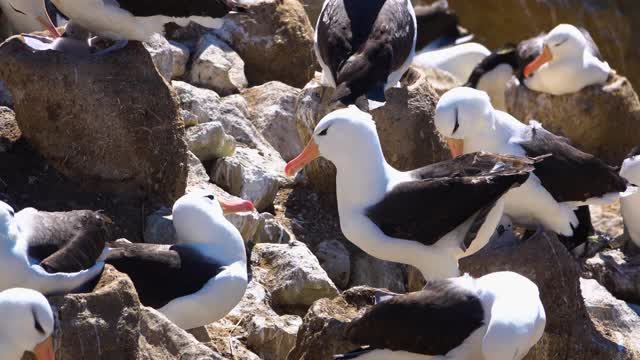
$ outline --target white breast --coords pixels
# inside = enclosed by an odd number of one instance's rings
[[[525,80],[525,85],[529,88],[535,91],[547,93],[554,95],[561,95],[575,93],[590,85],[601,84],[605,83],[609,76],[611,69],[608,63],[600,61],[589,52],[585,52],[583,57],[572,58],[560,61],[554,61],[544,65],[539,69],[530,77]]]

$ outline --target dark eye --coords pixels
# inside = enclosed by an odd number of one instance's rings
[[[456,132],[459,128],[458,112],[458,108],[456,108],[455,117],[455,123],[454,128],[452,134],[452,135],[456,133]]]
[[[45,333],[45,332],[37,318],[36,314],[35,309],[32,309],[32,313],[34,317],[35,327],[36,330],[40,333],[44,335]]]
[[[319,135],[317,136],[323,136],[327,135],[328,128],[326,128],[317,134]]]
[[[215,196],[211,194],[210,194],[206,196],[205,197],[213,201],[214,199],[215,201]]]

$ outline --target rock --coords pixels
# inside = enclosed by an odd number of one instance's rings
[[[596,2],[592,1],[587,4],[582,0],[547,0],[543,1],[501,0],[476,1],[462,0],[448,0],[449,7],[455,10],[463,26],[476,35],[474,39],[491,49],[501,47],[508,43],[515,43],[534,36],[543,31],[547,32],[560,23],[566,23],[585,27],[591,33],[605,60],[621,73],[626,75],[636,87],[640,86],[640,68],[635,61],[640,55],[640,49],[637,45],[640,39],[636,14],[640,13],[640,3],[635,1],[614,1]],[[527,14],[521,17],[512,17],[513,13]],[[602,31],[602,24],[606,24],[607,31]]]
[[[11,94],[7,88],[6,87],[6,83],[5,85],[4,81],[0,80],[0,106],[7,107],[13,107],[13,99]]]
[[[266,153],[276,153],[275,149],[265,140],[249,119],[249,111],[246,101],[239,95],[235,95],[229,96],[223,99],[214,91],[206,89],[201,89],[184,82],[174,81],[171,83],[176,90],[180,98],[182,108],[194,115],[198,123],[204,123],[214,121],[219,121],[223,126],[226,133],[234,137],[236,141]]]
[[[76,182],[90,188],[146,196],[153,201],[171,203],[185,192],[187,147],[184,141],[184,128],[178,113],[179,106],[177,97],[156,70],[149,54],[141,44],[133,42],[124,49],[110,56],[81,56],[54,51],[34,51],[21,41],[21,37],[14,37],[0,46],[0,76],[14,95],[16,119],[25,138],[55,169]]]
[[[620,202],[618,201],[608,206],[590,206],[591,219],[595,230],[606,234],[612,238],[618,238],[624,234],[624,222],[621,215],[620,206]]]
[[[527,359],[545,360],[558,359],[633,359],[636,349],[620,349],[617,344],[607,340],[602,328],[598,328],[590,321],[580,289],[579,270],[575,261],[553,233],[538,233],[530,238],[522,240],[515,240],[512,244],[502,243],[498,246],[488,246],[477,253],[460,261],[461,270],[477,277],[496,271],[514,271],[530,279],[538,285],[547,317],[545,332],[542,338],[529,352]]]
[[[302,87],[313,75],[314,62],[313,45],[313,30],[302,5],[298,0],[256,0],[245,3],[246,12],[226,15],[224,26],[213,31],[216,35],[231,45],[244,61],[246,65],[245,72],[249,83],[253,86],[262,84],[273,80],[282,82],[295,87]]]
[[[596,280],[601,284],[610,292],[618,298],[629,302],[640,303],[640,256],[633,258],[628,257],[619,249],[613,250],[606,250],[585,261],[583,268],[585,273],[582,275]]]
[[[298,316],[292,315],[284,315],[280,317],[265,317],[258,315],[253,315],[249,321],[248,325],[248,330],[247,343],[250,349],[254,349],[255,353],[259,355],[261,359],[268,360],[276,360],[285,359],[289,352],[295,345],[297,333],[302,323],[302,319]]]
[[[299,331],[295,347],[290,353],[287,360],[326,360],[333,359],[333,355],[345,353],[360,347],[350,342],[344,337],[344,332],[349,322],[363,313],[367,307],[373,304],[375,289],[364,287],[357,287],[348,290],[338,297],[331,299],[320,299],[313,304],[303,319],[303,324]]]
[[[591,320],[594,324],[606,338],[615,344],[621,349],[625,349],[633,354],[632,359],[637,359],[640,355],[640,316],[629,306],[623,301],[617,299],[613,296],[601,285],[595,280],[581,279],[580,280],[581,293],[584,299],[586,308],[589,314]],[[624,358],[624,352],[620,351],[618,358]]]
[[[337,240],[327,240],[320,243],[314,253],[318,259],[321,266],[327,273],[329,277],[339,288],[344,289],[348,287],[351,273],[350,254],[349,252],[343,243]]]
[[[186,139],[189,150],[195,154],[201,161],[206,161],[233,155],[235,148],[235,142],[234,138],[226,134],[222,125],[219,121],[212,122],[201,124],[188,128],[186,132]]]
[[[158,71],[167,81],[171,80],[173,73],[173,66],[174,62],[173,55],[173,51],[169,42],[161,34],[153,34],[149,41],[142,43],[151,56],[152,60]]]
[[[214,351],[222,355],[226,359],[258,360],[262,360],[257,355],[249,350],[245,344],[241,341],[241,337],[236,334],[238,328],[233,326],[219,326],[220,321],[207,326],[194,329],[189,331],[196,339]]]
[[[285,161],[289,161],[296,157],[303,149],[303,144],[301,143],[296,130],[296,118],[295,114],[297,99],[301,90],[276,81],[242,91],[242,95],[247,102],[251,113],[251,121],[264,137],[280,154]]]
[[[350,283],[350,287],[364,285],[379,288],[385,288],[393,292],[400,293],[406,292],[405,268],[402,264],[384,261],[360,251],[353,256]]]
[[[216,160],[211,171],[211,177],[212,181],[234,195],[253,202],[257,210],[261,211],[271,207],[280,185],[286,183],[287,179],[284,177],[283,170],[286,163],[276,154],[265,154],[255,149],[244,147],[238,147],[233,155]]]
[[[251,257],[251,262],[255,278],[270,291],[272,299],[271,304],[276,308],[307,308],[315,301],[322,298],[332,298],[338,295],[338,290],[308,248],[302,242],[293,241],[288,244],[258,244],[254,247]]]
[[[311,23],[314,28],[316,27],[318,18],[321,12],[323,4],[324,4],[324,0],[302,0],[303,5]]]
[[[288,243],[293,239],[293,235],[281,224],[278,221],[272,214],[268,213],[261,213],[260,216],[264,221],[264,225],[260,231],[256,233],[255,239],[255,243],[271,243],[284,244]]]
[[[429,83],[433,88],[438,95],[441,96],[448,91],[456,87],[462,86],[464,84],[458,80],[450,73],[446,71],[437,68],[429,67],[427,68],[420,68],[419,70],[424,73],[427,78]]]
[[[433,117],[438,97],[425,74],[413,68],[402,78],[403,88],[391,88],[386,92],[387,104],[371,112],[377,126],[384,154],[389,163],[400,170],[413,169],[450,158],[447,147],[443,144],[435,131]],[[320,86],[318,76],[303,89],[300,96],[296,113],[298,133],[304,145],[308,142],[315,127],[322,117],[335,108],[328,106],[333,89],[324,89]],[[327,160],[319,159],[306,166],[304,172],[310,184],[314,189],[322,191],[335,191],[335,167]]]
[[[241,57],[223,41],[211,34],[206,34],[199,39],[189,77],[191,83],[214,90],[219,94],[224,96],[236,93],[247,86],[247,79],[244,72],[245,64]]]
[[[15,113],[10,109],[4,106],[0,106],[0,152],[6,152],[10,150],[13,146],[15,142],[19,140],[21,136],[21,132],[16,121],[15,117]]]
[[[85,359],[167,359],[172,358],[195,359],[221,359],[223,358],[198,342],[195,338],[172,323],[157,311],[141,305],[133,285],[127,276],[107,265],[94,291],[88,294],[74,294],[61,297],[53,297],[49,299],[57,320],[54,342],[57,344],[56,359],[76,359],[80,356]]]
[[[597,156],[613,165],[620,165],[630,150],[638,144],[637,130],[640,126],[640,102],[627,78],[613,74],[605,85],[595,85],[587,87],[577,93],[559,96],[534,92],[514,80],[508,83],[506,93],[508,112],[521,121],[528,123],[531,119],[539,121],[549,131],[569,138],[575,146],[586,152]]]
[[[146,218],[143,238],[145,243],[174,245],[176,243],[177,237],[175,229],[173,225],[172,216],[172,212],[170,208],[163,207],[157,210]]]
[[[183,76],[186,72],[187,67],[190,57],[190,51],[188,47],[178,42],[174,41],[169,41],[171,51],[173,55],[172,74],[172,79],[178,78]]]

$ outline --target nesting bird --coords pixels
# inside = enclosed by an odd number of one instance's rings
[[[384,260],[413,265],[429,280],[458,276],[458,259],[475,253],[487,243],[502,216],[503,195],[526,181],[533,167],[528,159],[479,153],[405,172],[397,171],[386,162],[377,133],[375,124],[370,115],[351,106],[326,115],[316,126],[312,139],[300,155],[286,165],[285,174],[292,176],[316,157],[322,156],[334,163],[337,168],[337,196],[341,230],[349,240],[371,255]]]
[[[246,252],[243,240],[238,230],[222,214],[255,210],[250,201],[225,201],[210,194],[194,193],[182,197],[173,205],[173,222],[177,236],[177,244],[172,246],[149,244],[135,244],[124,242],[115,243],[106,258],[106,262],[130,277],[135,286],[141,301],[144,305],[156,308],[174,323],[184,329],[189,329],[209,324],[222,318],[241,300],[246,290],[248,277]]]
[[[625,225],[632,241],[640,249],[640,193],[637,193],[621,199],[621,210]],[[623,162],[620,175],[636,186],[640,186],[640,146],[634,149]]]
[[[325,0],[315,31],[315,52],[323,71],[322,84],[328,87],[337,88],[332,101],[339,101],[346,105],[358,103],[360,107],[372,109],[385,104],[385,90],[398,84],[402,76],[408,69],[415,54],[416,34],[416,17],[410,0],[370,0],[364,1],[342,0]],[[361,100],[368,100],[365,104]]]
[[[55,37],[59,37],[60,34],[50,16],[47,9],[48,0],[0,0],[0,7],[4,16],[11,27],[12,33],[29,33],[38,31],[47,30]]]
[[[577,92],[587,86],[605,83],[609,77],[611,69],[608,63],[599,59],[597,47],[591,45],[593,41],[579,29],[569,24],[560,24],[543,37],[542,53],[524,68],[525,84],[529,89],[554,95],[562,95]]]
[[[440,49],[425,51],[418,53],[413,60],[413,64],[423,67],[434,67],[449,72],[457,79],[462,82],[469,78],[476,66],[492,53],[485,47],[478,43],[464,43],[466,44],[457,45]]]
[[[366,347],[345,355],[336,356],[337,359],[380,360],[396,359],[417,360],[442,359],[471,360],[481,359],[492,360],[519,360],[525,357],[529,351],[542,337],[546,322],[546,314],[536,285],[527,278],[512,272],[497,272],[475,279],[467,275],[457,278],[429,282],[422,291],[393,297],[376,304],[363,315],[349,324],[345,333],[349,341]]]
[[[494,109],[486,93],[475,89],[460,87],[449,91],[442,96],[436,108],[435,123],[437,131],[447,139],[453,156],[481,151],[512,155],[545,158],[535,164],[535,170],[526,183],[510,191],[505,198],[505,211],[517,224],[535,226],[540,224],[557,233],[566,236],[572,236],[579,222],[574,211],[577,207],[592,204],[605,204],[629,193],[635,189],[619,176],[616,169],[606,164],[595,156],[585,153],[571,146],[566,139],[550,133],[535,121],[525,125],[507,113]]]
[[[38,360],[54,360],[54,351],[51,336],[54,329],[54,317],[50,306],[46,298],[40,293],[34,290],[22,288],[12,288],[0,292],[0,317],[2,321],[0,328],[0,358],[4,360],[20,360],[25,352],[33,352]]]
[[[96,262],[85,270],[69,273],[49,273],[41,266],[37,264],[31,264],[28,254],[28,244],[25,234],[29,233],[29,228],[18,223],[15,218],[15,211],[7,204],[0,201],[0,290],[16,287],[30,288],[41,292],[46,295],[67,293],[77,289],[93,279],[101,273],[104,263]]]

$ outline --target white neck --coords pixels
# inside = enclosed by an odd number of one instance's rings
[[[507,113],[495,109],[492,114],[493,119],[487,125],[483,130],[478,131],[474,131],[473,136],[464,139],[464,153],[470,153],[480,151],[491,152],[501,154],[524,155],[524,151],[518,146],[514,146],[511,142],[512,139],[525,131],[528,126],[521,123],[516,119]]]
[[[21,359],[23,354],[24,354],[24,350],[21,350],[14,345],[16,344],[8,344],[0,340],[0,359],[7,360],[17,360]]]

